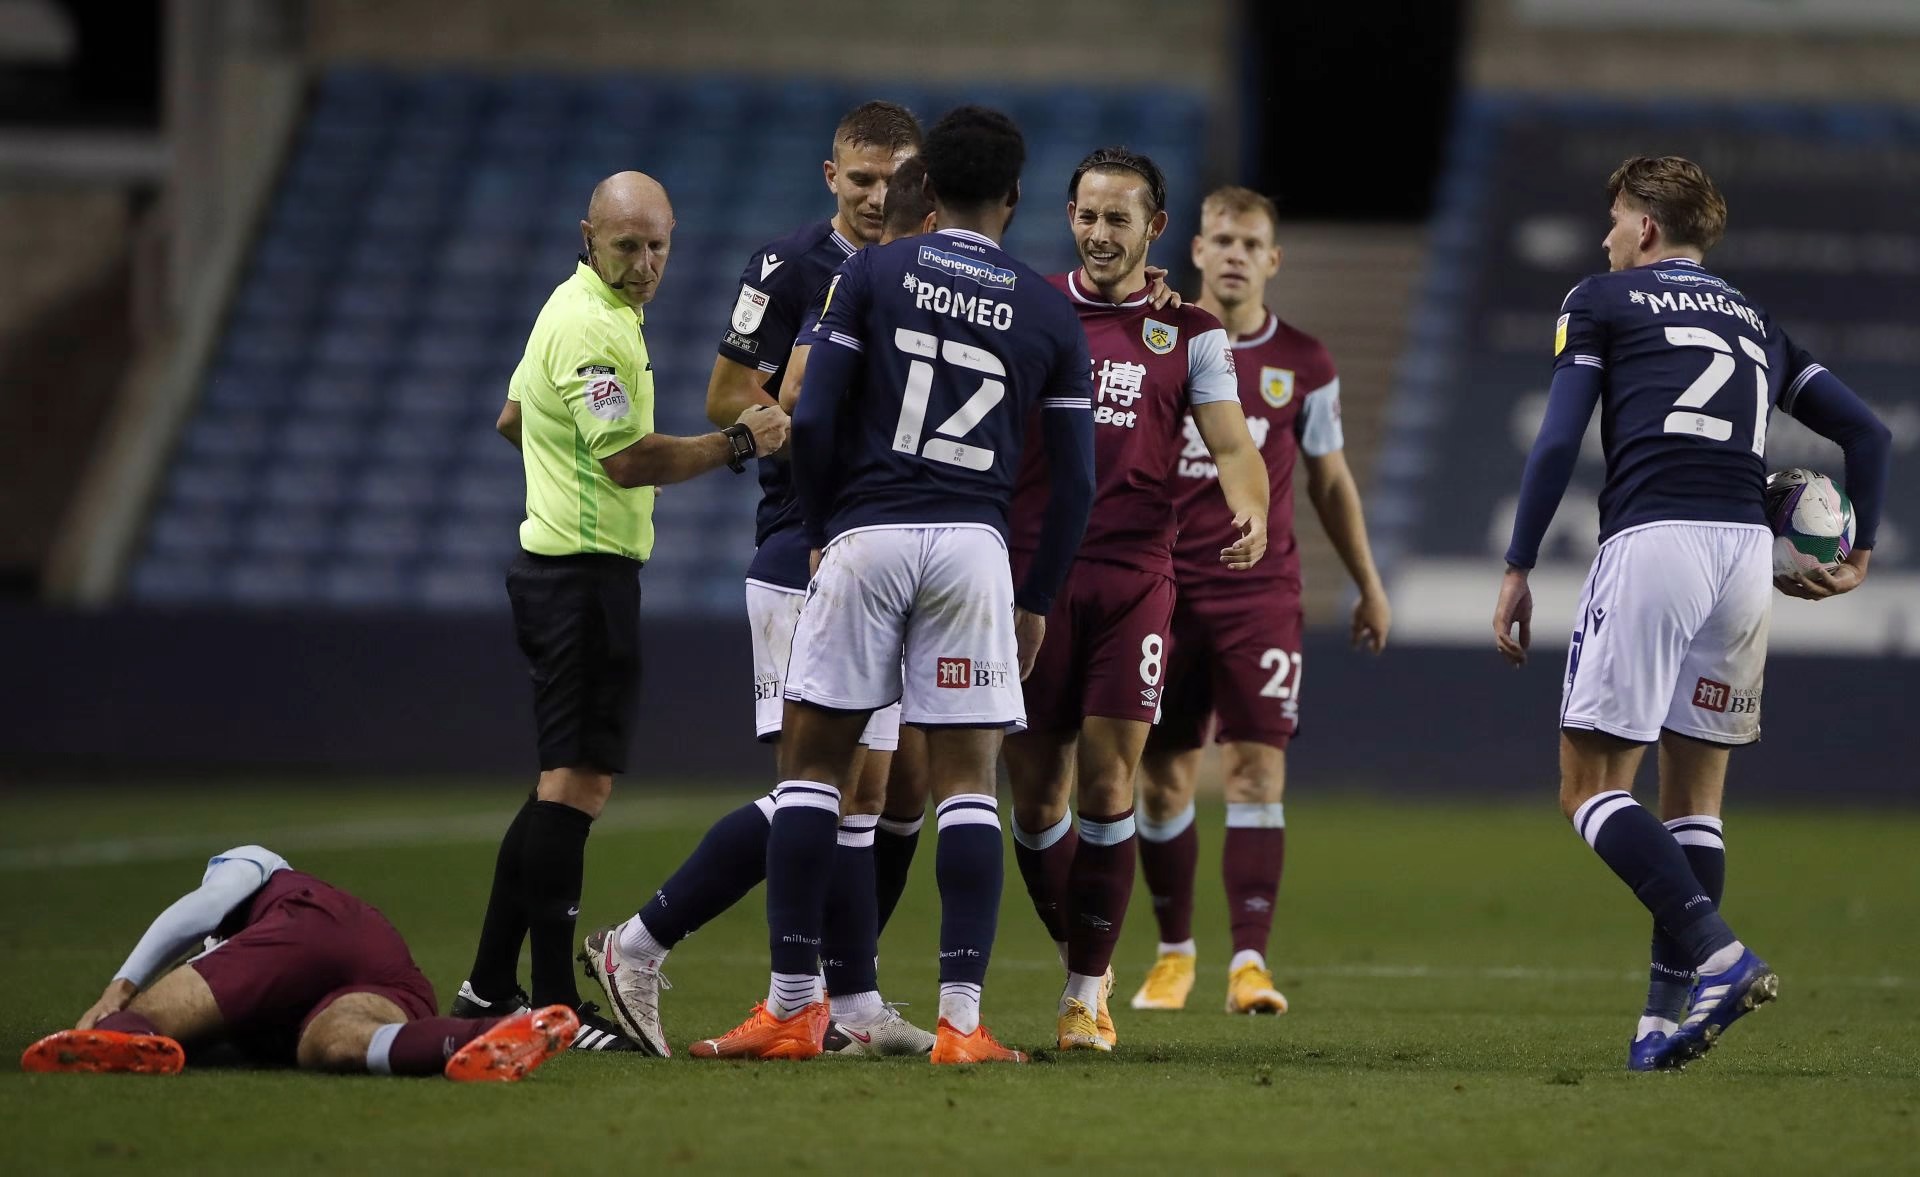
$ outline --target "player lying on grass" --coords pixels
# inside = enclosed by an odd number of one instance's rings
[[[22,1057],[22,1069],[34,1072],[120,1072],[174,1074],[185,1065],[185,1048],[230,1043],[252,1062],[324,1071],[406,1075],[443,1074],[456,1081],[513,1081],[524,1077],[570,1042],[578,1026],[573,1011],[558,1005],[505,1018],[436,1018],[434,993],[398,932],[377,909],[321,880],[292,869],[284,858],[260,846],[241,846],[211,858],[199,888],[178,899],[156,918],[103,993],[73,1027],[33,1043]],[[169,967],[205,940],[213,945],[177,967]]]

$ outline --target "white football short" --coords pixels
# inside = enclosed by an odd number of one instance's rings
[[[1648,524],[1618,533],[1601,545],[1583,591],[1568,658],[1561,716],[1562,728],[1600,731],[1640,743],[1658,740],[1662,728],[1719,744],[1742,745],[1759,739],[1761,698],[1772,597],[1770,532],[1758,525],[1671,522]]]
[[[982,524],[865,527],[840,534],[827,548],[795,630],[785,697],[836,709],[873,709],[900,701],[903,721],[910,724],[1024,728],[1025,712],[1018,674],[1012,581],[1006,547],[998,532]]]
[[[747,609],[752,632],[756,736],[764,741],[777,736],[782,728],[783,692],[796,623],[806,599],[806,593],[749,581],[746,586]],[[900,711],[898,704],[874,712],[860,741],[874,751],[892,751],[898,748]]]

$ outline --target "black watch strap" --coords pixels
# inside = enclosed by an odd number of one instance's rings
[[[757,446],[751,432],[747,426],[736,423],[721,430],[722,434],[729,439],[730,451],[727,461],[729,468],[738,474],[744,472],[746,461],[757,456]]]

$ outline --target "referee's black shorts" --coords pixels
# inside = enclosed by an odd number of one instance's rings
[[[541,769],[590,768],[612,773],[625,771],[631,723],[636,704],[641,663],[639,643],[640,561],[611,554],[541,555],[522,552],[513,560],[506,577],[517,640],[530,665]]]

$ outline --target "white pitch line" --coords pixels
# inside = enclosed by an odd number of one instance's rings
[[[441,816],[371,818],[321,824],[242,830],[226,835],[193,834],[160,835],[0,849],[0,872],[143,863],[207,857],[241,843],[259,844],[281,853],[496,841],[513,818],[512,810],[481,813],[451,813]],[[599,830],[630,830],[654,828],[691,814],[708,812],[711,806],[699,803],[658,802],[615,808],[594,823]]]

